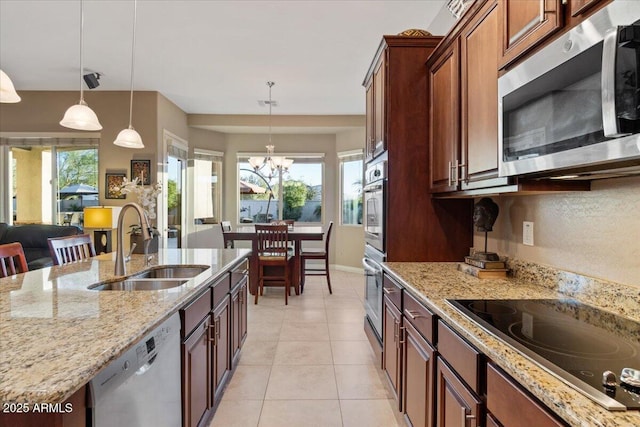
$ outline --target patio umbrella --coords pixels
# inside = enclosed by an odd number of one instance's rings
[[[243,194],[262,194],[266,193],[266,189],[255,184],[250,183],[242,180],[240,180],[240,193]]]
[[[63,187],[59,190],[59,194],[60,200],[67,199],[71,199],[75,198],[80,199],[80,206],[82,207],[84,204],[84,200],[92,200],[91,195],[96,195],[99,193],[97,188],[86,184],[74,184]],[[96,198],[97,201],[97,195]]]

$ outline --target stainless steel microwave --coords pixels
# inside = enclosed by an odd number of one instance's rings
[[[539,176],[560,175],[559,171],[573,172],[589,172],[617,168],[640,170],[640,0],[616,0],[506,73],[498,79],[499,170],[500,176],[535,174]]]

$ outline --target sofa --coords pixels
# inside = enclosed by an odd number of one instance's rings
[[[19,242],[23,247],[29,270],[35,270],[53,265],[48,244],[48,238],[75,235],[81,233],[81,229],[75,226],[65,226],[42,224],[10,225],[4,223],[0,223],[0,244]]]

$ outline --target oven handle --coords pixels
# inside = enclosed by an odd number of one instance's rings
[[[383,186],[384,185],[380,182],[376,182],[376,183],[369,184],[367,185],[363,188],[363,192],[368,193],[377,191],[382,190]]]
[[[616,69],[616,61],[618,33],[619,33],[618,27],[607,33],[604,38],[603,45],[601,77],[602,95],[602,114],[604,137],[621,137],[629,134],[620,133],[616,111],[615,97],[616,89],[615,85],[616,77],[615,73]]]
[[[365,270],[375,275],[379,274],[383,271],[379,264],[376,263],[371,261],[367,258],[363,258],[362,260],[362,264]]]

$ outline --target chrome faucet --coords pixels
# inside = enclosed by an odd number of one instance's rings
[[[117,239],[117,250],[116,255],[115,270],[114,274],[117,276],[122,276],[126,275],[126,263],[124,253],[123,236],[124,232],[123,227],[123,221],[126,210],[131,207],[135,209],[138,214],[140,220],[144,245],[144,249],[145,259],[147,259],[148,248],[152,238],[150,230],[150,225],[147,216],[141,206],[136,203],[131,202],[124,205],[121,210],[118,218]]]

